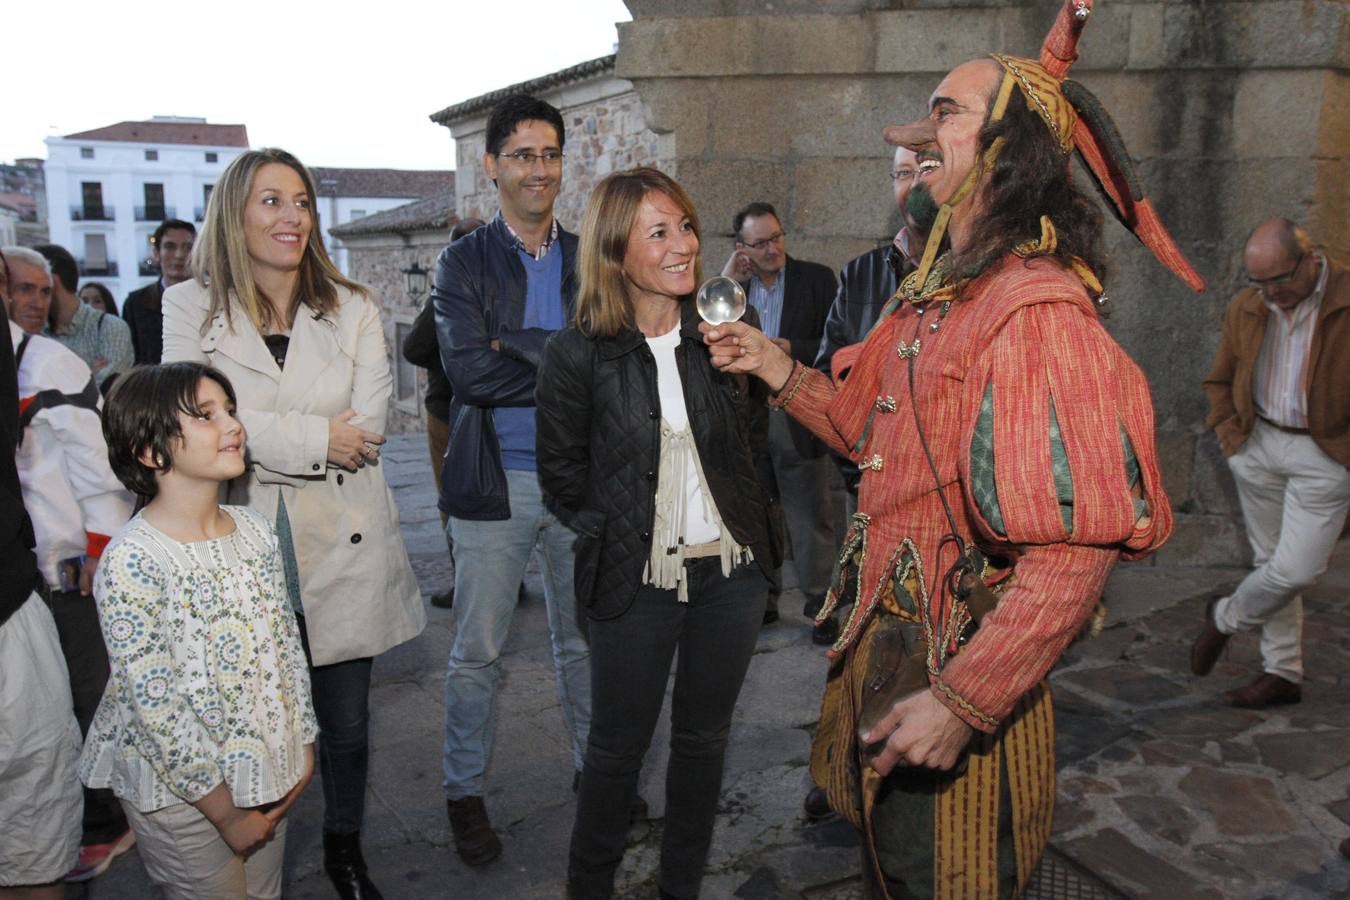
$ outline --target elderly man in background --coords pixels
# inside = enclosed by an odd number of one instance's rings
[[[51,279],[44,257],[25,248],[6,247],[0,253],[8,261],[9,292],[2,295],[11,320],[7,328],[16,366],[19,409],[17,450],[14,457],[24,502],[32,521],[39,572],[49,589],[46,599],[59,636],[74,711],[81,735],[88,732],[109,675],[109,663],[92,590],[94,574],[108,538],[132,516],[133,500],[112,472],[100,423],[100,396],[89,367],[75,353],[38,331],[47,320]],[[136,842],[112,790],[85,788],[78,862],[65,876],[68,882],[95,878]],[[53,815],[73,814],[69,809],[53,809]]]
[[[816,356],[837,285],[832,272],[823,265],[790,257],[786,252],[785,229],[773,205],[756,200],[734,214],[735,248],[722,273],[744,284],[749,305],[757,309],[765,334],[796,360],[809,366]],[[798,587],[805,598],[803,614],[815,618],[823,604],[843,530],[843,494],[838,475],[824,444],[787,416],[774,411],[770,418],[770,447],[778,497],[786,519]],[[770,625],[779,618],[778,601],[782,588],[782,568],[775,571],[767,597],[763,622]],[[824,617],[813,625],[812,639],[817,644],[830,645],[839,631],[835,619]]]
[[[1214,365],[1204,383],[1211,411],[1205,424],[1216,433],[1236,482],[1255,567],[1231,595],[1211,597],[1202,631],[1192,646],[1193,673],[1207,676],[1232,633],[1260,628],[1263,673],[1245,686],[1224,694],[1230,705],[1255,709],[1301,701],[1302,592],[1324,572],[1350,506],[1350,290],[1346,267],[1315,246],[1306,232],[1292,221],[1281,218],[1264,222],[1253,231],[1243,251],[1249,286],[1236,295],[1227,309]]]

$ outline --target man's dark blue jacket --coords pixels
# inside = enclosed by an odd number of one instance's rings
[[[545,343],[554,331],[523,327],[527,286],[525,270],[509,230],[500,216],[444,249],[438,259],[431,293],[442,363],[455,395],[450,410],[451,429],[438,506],[447,515],[468,520],[505,520],[511,513],[492,408],[533,406],[537,372]],[[558,238],[563,254],[562,298],[567,322],[573,318],[576,289],[574,267],[578,238],[559,227]],[[500,350],[491,349],[492,340],[499,340]]]

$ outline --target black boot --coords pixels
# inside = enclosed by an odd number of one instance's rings
[[[497,859],[502,854],[502,843],[492,828],[481,796],[471,796],[456,800],[447,799],[447,811],[456,850],[464,863],[474,867],[485,865]]]
[[[359,833],[341,834],[324,831],[323,835],[324,869],[341,900],[383,900],[383,896],[367,876],[367,868],[361,851]]]

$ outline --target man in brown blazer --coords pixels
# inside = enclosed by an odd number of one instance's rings
[[[1248,709],[1301,701],[1301,656],[1302,592],[1323,572],[1350,508],[1350,344],[1350,272],[1313,243],[1303,229],[1288,219],[1274,219],[1257,226],[1245,246],[1244,259],[1249,285],[1234,298],[1227,311],[1215,363],[1204,384],[1210,407],[1206,425],[1215,431],[1235,479],[1256,566],[1231,595],[1210,599],[1202,632],[1193,644],[1191,661],[1194,674],[1208,675],[1231,634],[1260,626],[1263,673],[1251,683],[1224,695],[1230,704]]]

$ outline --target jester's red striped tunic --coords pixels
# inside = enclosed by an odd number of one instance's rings
[[[862,548],[858,603],[835,649],[848,656],[891,586],[892,575],[907,540],[922,563],[922,611],[951,654],[956,652],[952,603],[937,583],[956,556],[950,544],[938,547],[949,526],[916,430],[909,379],[910,355],[920,421],[963,538],[1016,558],[1015,578],[967,645],[946,661],[930,687],[939,700],[971,726],[990,735],[988,746],[1007,745],[1014,708],[1040,710],[1034,736],[1013,736],[1024,758],[995,761],[992,775],[976,764],[946,792],[948,801],[973,802],[961,793],[991,791],[997,807],[999,772],[1017,781],[1019,769],[1035,784],[1012,784],[1020,882],[1024,883],[1047,840],[1053,795],[1053,748],[1048,698],[1039,683],[1091,614],[1115,560],[1150,554],[1168,537],[1173,519],[1157,467],[1150,391],[1141,372],[1103,327],[1078,277],[1054,261],[1009,256],[962,290],[944,317],[939,306],[903,306],[878,326],[865,342],[835,355],[835,379],[813,370],[778,399],[787,411],[863,469],[858,508],[870,521],[855,525],[854,545]],[[993,866],[992,849],[966,860],[976,839],[952,841],[950,832],[971,825],[950,808],[945,823],[938,798],[935,877],[939,895],[980,889]],[[1071,484],[1056,485],[1052,449],[1055,431]],[[1138,462],[1137,485],[1129,484],[1131,448]]]

